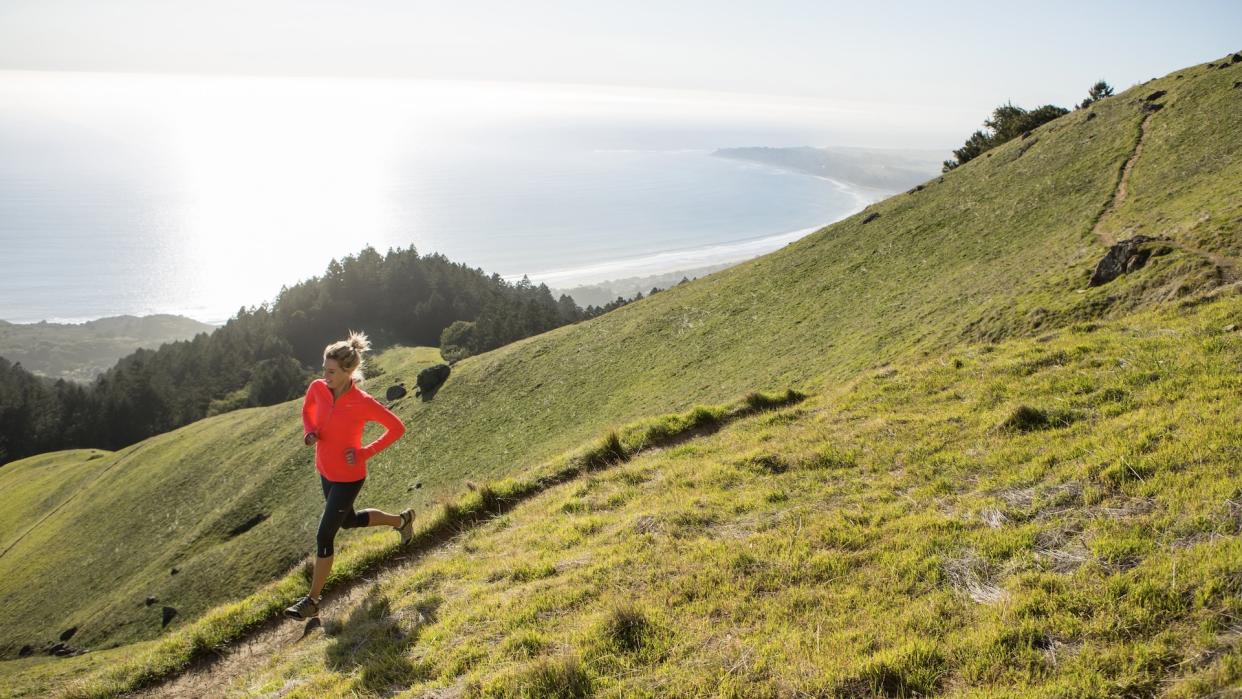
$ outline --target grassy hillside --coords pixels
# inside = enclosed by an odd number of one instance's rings
[[[705,403],[723,403],[752,390],[799,387],[819,396],[786,424],[741,423],[700,444],[640,458],[652,475],[603,511],[648,506],[691,533],[649,550],[617,520],[600,520],[619,548],[606,553],[619,586],[588,564],[605,591],[594,596],[577,576],[566,594],[580,597],[564,628],[528,644],[546,671],[580,671],[601,688],[624,688],[631,656],[611,651],[605,666],[582,634],[613,596],[666,595],[643,606],[656,628],[682,631],[634,670],[634,681],[704,692],[715,652],[724,653],[738,686],[872,688],[903,691],[1039,684],[1047,674],[991,676],[963,660],[1018,617],[989,617],[944,580],[987,594],[1025,592],[1027,569],[1008,562],[1036,556],[1038,503],[1062,497],[1040,485],[1080,481],[1063,503],[1089,524],[1109,497],[1159,497],[1128,481],[1130,470],[1153,481],[1121,442],[1083,446],[1111,429],[1169,444],[1216,468],[1204,491],[1174,470],[1163,486],[1183,488],[1155,520],[1133,521],[1178,533],[1213,513],[1238,475],[1205,454],[1204,434],[1226,445],[1218,432],[1161,432],[1160,393],[1151,393],[1150,409],[1113,415],[1146,380],[1100,397],[1094,389],[1067,394],[1077,370],[1108,370],[1090,357],[1109,354],[1141,367],[1183,418],[1207,409],[1215,429],[1238,423],[1236,409],[1221,399],[1236,338],[1210,329],[1237,310],[1233,298],[1200,309],[1193,305],[1236,288],[1242,149],[1242,66],[1219,70],[1198,66],[1146,84],[1054,121],[906,195],[899,195],[771,255],[662,293],[589,322],[567,327],[464,361],[433,402],[401,401],[410,434],[376,461],[363,498],[367,505],[395,508],[421,493],[445,499],[467,479],[490,481],[548,463],[620,424]],[[78,625],[80,645],[95,647],[159,636],[158,614],[141,603],[150,594],[182,611],[172,628],[192,655],[260,620],[300,583],[288,577],[265,589],[305,553],[319,508],[307,451],[298,446],[297,405],[290,404],[215,417],[98,460],[108,470],[0,557],[0,621],[5,655]],[[807,557],[821,556],[824,570],[789,586],[835,590],[837,594],[797,603],[811,610],[832,606],[815,637],[814,653],[841,655],[840,673],[802,677],[782,653],[809,648],[809,613],[763,607],[779,581],[763,561],[780,560],[780,542],[756,541],[755,561],[732,562],[738,546],[714,544],[713,522],[750,513],[806,512]],[[1202,584],[1189,594],[1201,607],[1164,617],[1162,593],[1127,586],[1115,593],[1155,619],[1144,632],[1184,623],[1196,628],[1149,649],[1079,620],[1058,619],[1048,638],[1095,648],[1099,638],[1116,654],[1082,670],[1101,695],[1167,666],[1168,646],[1206,647],[1214,633],[1198,615],[1214,614],[1228,626],[1235,592]],[[401,651],[413,668],[379,680],[406,686],[432,682],[501,688],[525,669],[494,654],[500,631],[443,623],[476,656],[453,659],[421,641]],[[1134,232],[1170,238],[1144,269],[1094,289],[1084,285],[1107,243]],[[1093,555],[1140,584],[1165,565],[1125,522],[1103,533]],[[535,555],[532,570],[508,575],[515,584],[551,578],[535,540],[549,535],[548,503],[493,550]],[[494,611],[526,588],[484,603],[491,591],[469,579],[439,594],[445,619]],[[681,576],[693,561],[723,609],[685,609],[659,580]],[[848,448],[779,492],[748,475],[801,476],[798,449]],[[993,351],[1015,360],[1043,348],[1046,334],[1062,351],[1025,374],[988,361],[988,343],[1016,337]],[[870,380],[962,369],[977,360],[979,385],[941,376],[949,390]],[[958,526],[929,510],[952,496],[957,519],[988,503],[1010,527]],[[1149,307],[1171,309],[1136,322],[1153,334],[1148,354],[1128,355],[1125,317]],[[385,357],[381,387],[412,374],[428,356],[398,350]],[[1208,347],[1183,364],[1165,365],[1158,353],[1183,351],[1169,334],[1181,315],[1182,333]],[[1093,610],[1123,603],[1093,596],[1086,608],[1072,599],[1112,577],[1069,581],[1068,608]],[[208,633],[191,622],[212,605],[258,589],[263,600],[213,613]],[[1005,508],[992,475],[1034,490]],[[326,685],[363,681],[369,668],[337,664]],[[1028,433],[999,428],[1027,398],[1038,411],[1017,416],[1017,424],[1046,422]],[[751,606],[791,615],[788,629],[763,628]],[[1220,556],[1213,548],[1181,581],[1195,586]],[[773,634],[790,644],[761,654],[745,642]],[[681,562],[682,544],[700,534],[711,546]],[[1059,647],[1032,636],[999,643],[1005,648]],[[674,513],[701,496],[710,520]],[[542,649],[570,649],[578,661],[542,661]],[[693,636],[702,619],[720,621],[725,634]],[[0,672],[49,671],[46,661],[26,661]],[[350,532],[343,549],[382,545]],[[1157,658],[1138,675],[1114,668],[1146,662],[1148,650]],[[259,513],[270,517],[242,534],[229,533]],[[832,559],[836,550],[867,553],[856,562]],[[560,619],[559,610],[536,610],[521,618]],[[1113,321],[1107,333],[1087,332],[1100,319]],[[1155,112],[1142,98],[1164,90]],[[96,660],[60,661],[65,672]],[[885,402],[889,384],[905,402]],[[386,604],[413,604],[385,591]],[[1036,579],[1040,594],[1061,594]],[[5,523],[0,542],[15,539]]]
[[[311,450],[302,445],[298,402],[279,406],[242,410],[211,418],[113,453],[87,450],[54,453],[14,462],[0,469],[0,484],[15,503],[0,516],[0,577],[7,600],[0,614],[0,627],[5,629],[0,645],[8,655],[15,655],[24,644],[44,649],[65,629],[78,627],[71,645],[88,648],[153,637],[161,631],[161,607],[172,606],[180,612],[177,621],[194,617],[222,600],[242,596],[286,571],[311,550],[321,498]],[[372,389],[382,397],[383,387],[403,378],[411,387],[418,369],[439,360],[436,349],[394,351],[379,364],[386,372]],[[446,484],[428,483],[428,497],[435,497]],[[388,465],[383,454],[369,465],[379,471]],[[236,531],[259,516],[264,517],[248,531]],[[159,604],[145,604],[148,596],[158,597]]]
[[[106,468],[101,466],[112,453],[103,450],[82,449],[57,452],[36,456],[12,463],[0,470],[0,492],[5,493],[5,506],[0,512],[0,532],[4,532],[4,538],[0,540],[0,555],[8,551],[29,531],[36,528],[41,519],[65,505],[82,492],[84,484],[96,477]]]
[[[1242,681],[1242,471],[1239,466],[1242,333],[1221,330],[1242,318],[1242,297],[1191,310],[1146,314],[1092,329],[1072,329],[1029,340],[961,347],[950,355],[886,367],[795,406],[761,413],[694,439],[558,485],[334,602],[323,633],[294,644],[292,623],[279,643],[257,645],[256,657],[223,663],[181,688],[233,696],[579,696],[565,687],[606,696],[1077,696],[1196,696]]]

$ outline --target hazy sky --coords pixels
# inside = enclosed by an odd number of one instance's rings
[[[1067,105],[1079,99],[1093,80],[1104,77],[1119,88],[1242,48],[1242,1],[1191,2],[1040,2],[1015,12],[1002,2],[707,2],[470,2],[257,0],[4,0],[0,5],[0,69],[172,72],[285,75],[371,76],[580,83],[741,92],[884,103],[957,105],[981,114],[1006,98],[1023,105],[1051,102]]]

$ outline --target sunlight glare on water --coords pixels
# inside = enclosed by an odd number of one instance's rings
[[[16,273],[0,281],[0,318],[19,322],[172,312],[218,323],[243,306],[273,300],[281,287],[322,273],[328,263],[370,245],[381,251],[410,245],[511,278],[526,274],[568,285],[615,274],[658,273],[685,260],[716,262],[756,249],[754,240],[819,226],[858,208],[857,197],[811,179],[708,156],[714,148],[741,145],[796,145],[827,139],[844,128],[883,130],[863,109],[813,102],[641,89],[409,80],[209,77],[0,71],[0,243],[11,251]]]

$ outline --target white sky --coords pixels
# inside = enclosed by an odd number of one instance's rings
[[[1001,2],[733,2],[726,0],[674,2],[501,2],[281,0],[3,0],[0,4],[0,69],[324,76],[359,76],[616,85],[762,94],[906,111],[913,126],[922,107],[960,122],[964,138],[996,104],[1009,100],[1028,108],[1048,102],[1069,106],[1083,97],[1089,84],[1102,77],[1120,88],[1242,48],[1242,2],[1040,2],[1013,13]]]

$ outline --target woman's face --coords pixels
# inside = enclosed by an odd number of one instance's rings
[[[323,378],[330,388],[334,390],[338,390],[344,387],[349,383],[352,372],[342,369],[338,361],[332,358],[325,359],[323,367]]]

